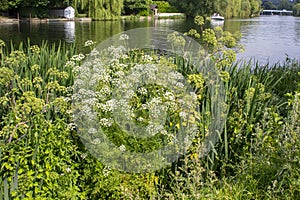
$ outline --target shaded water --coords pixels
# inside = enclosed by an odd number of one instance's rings
[[[98,43],[117,33],[135,28],[146,27],[163,27],[181,32],[185,32],[194,26],[192,20],[188,21],[180,19],[162,19],[158,20],[150,19],[152,20],[132,21],[104,21],[82,22],[75,22],[71,21],[65,22],[37,23],[32,23],[24,22],[17,24],[0,24],[0,38],[7,42],[19,43],[21,41],[26,41],[29,37],[32,44],[39,44],[44,40],[48,40],[50,43],[62,40],[71,43],[75,43],[79,48],[83,46],[84,42],[88,40],[92,40]],[[299,59],[300,57],[300,18],[289,16],[262,16],[257,18],[247,19],[234,19],[226,20],[222,25],[224,29],[231,32],[240,31],[243,35],[241,42],[245,48],[245,52],[238,54],[238,59],[248,59],[253,58],[261,63],[265,63],[269,61],[273,63],[284,60],[287,55]]]

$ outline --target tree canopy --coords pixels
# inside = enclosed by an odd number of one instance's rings
[[[178,0],[169,0],[170,3],[178,8],[179,11],[183,12],[187,15],[191,17],[198,16],[196,15],[208,16],[212,15],[214,13],[219,13],[224,16],[228,18],[235,17],[248,17],[259,14],[261,2],[261,0],[184,0],[186,1]]]
[[[53,8],[59,8],[68,6],[72,6],[76,9],[77,13],[82,13],[86,14],[90,17],[96,19],[113,19],[119,17],[123,8],[123,0],[64,0],[0,0],[0,10],[5,11],[9,10],[13,10],[17,12],[23,12],[26,16],[28,12],[34,17],[47,17],[47,10]]]

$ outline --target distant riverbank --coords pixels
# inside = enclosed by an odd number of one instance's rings
[[[35,18],[22,18],[18,19],[16,18],[12,18],[0,17],[0,23],[11,23],[28,22],[53,22],[70,21],[92,21],[92,19],[90,18],[84,17],[86,18],[76,18],[72,19],[62,18],[49,18],[45,19]]]
[[[93,21],[93,19],[92,18],[84,17],[78,17],[73,19],[61,18],[48,18],[44,19],[36,18],[19,18],[21,19],[16,18],[0,17],[0,23],[10,23],[29,22],[51,22],[70,21],[79,21],[86,22]],[[185,14],[181,13],[159,13],[158,15],[148,16],[131,15],[121,16],[120,19],[123,20],[127,20],[138,19],[142,20],[155,18],[162,19],[181,19],[185,18]],[[106,20],[102,20],[100,21],[104,21]]]

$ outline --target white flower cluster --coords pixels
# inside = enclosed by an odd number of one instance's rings
[[[107,128],[111,126],[112,126],[112,125],[114,122],[112,118],[101,118],[99,122],[102,127],[107,127]]]
[[[93,128],[90,128],[88,131],[89,134],[92,135],[97,133],[97,129]]]
[[[116,47],[112,46],[111,45],[108,49],[108,51],[110,58],[111,63],[113,63],[117,61],[118,63],[118,59],[123,58],[126,53],[127,52],[125,47],[123,46]]]
[[[94,49],[90,52],[90,56],[94,57],[98,57],[100,54],[100,52],[98,50]]]
[[[101,143],[101,140],[99,138],[95,138],[92,142],[92,144],[96,145]]]
[[[121,34],[119,38],[119,40],[123,41],[124,40],[129,40],[129,36],[126,34]]]
[[[72,56],[71,61],[77,61],[77,62],[81,61],[86,57],[82,54],[80,54]]]
[[[161,133],[165,131],[163,126],[159,124],[158,125],[156,124],[150,123],[152,124],[149,124],[146,128],[146,132],[147,130],[148,135],[153,136],[159,133]]]
[[[87,40],[84,45],[86,47],[93,46],[95,43],[91,40]]]
[[[119,148],[119,149],[121,152],[125,152],[126,150],[126,146],[122,144]]]
[[[104,167],[102,172],[105,177],[106,177],[110,174],[111,170],[110,166],[106,166]]]
[[[147,93],[148,93],[146,88],[142,87],[141,87],[139,88],[138,88],[137,92],[142,95],[147,95]]]
[[[142,56],[142,60],[147,63],[151,63],[154,59],[153,57],[147,54]]]
[[[73,69],[74,68],[76,63],[73,61],[67,61],[65,65],[66,68],[69,68]]]
[[[162,96],[167,100],[170,101],[175,101],[175,97],[174,94],[168,91]]]
[[[172,113],[172,116],[181,117],[180,122],[187,124],[190,115],[195,107],[194,103],[197,98],[196,94],[187,92],[183,75],[162,63],[154,63],[154,58],[148,55],[143,55],[140,63],[124,62],[123,58],[127,56],[126,48],[122,46],[118,47],[111,46],[107,49],[107,53],[100,56],[107,56],[98,60],[94,59],[85,63],[76,69],[77,77],[74,84],[75,90],[72,100],[82,105],[77,112],[78,120],[82,119],[97,120],[102,128],[109,128],[116,124],[122,128],[120,129],[130,131],[135,130],[131,123],[139,122],[143,124],[142,130],[149,136],[160,134],[167,135],[174,143],[176,139],[176,133],[173,126],[172,130],[166,122],[166,117],[171,116],[170,112],[177,112],[177,114]],[[85,59],[80,54],[75,57],[72,57],[71,62]],[[91,128],[87,130],[89,136],[98,133],[96,129]],[[120,40],[129,40],[128,35],[121,35]],[[96,144],[100,143],[100,139],[95,138],[92,143]],[[122,145],[118,148],[122,151],[126,151],[126,147]],[[128,120],[131,129],[129,130],[126,127]],[[145,97],[149,99],[140,99]],[[97,111],[92,110],[97,108]],[[181,127],[177,126],[178,130]]]

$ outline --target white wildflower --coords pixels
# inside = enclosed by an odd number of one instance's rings
[[[95,57],[100,55],[99,51],[95,49],[93,49],[90,54],[91,56]],[[93,62],[99,64],[102,62],[98,62],[101,60],[97,59],[96,62]]]
[[[142,95],[147,95],[148,92],[146,91],[148,90],[143,87],[139,87],[141,88],[138,88],[137,92]]]
[[[68,127],[69,130],[75,130],[77,126],[76,125],[75,123],[69,123],[67,127]]]
[[[175,86],[179,88],[184,88],[184,84],[180,82],[177,82]]]
[[[104,167],[102,172],[105,177],[106,177],[110,174],[111,170],[112,169],[108,166],[106,166]]]
[[[111,118],[102,118],[101,120],[100,118],[99,124],[104,127],[108,127],[112,126],[113,122],[113,119]]]
[[[121,152],[125,152],[126,150],[126,146],[122,144],[119,148],[119,149]]]
[[[119,40],[129,40],[129,36],[126,34],[121,34]]]
[[[102,143],[100,142],[102,141],[98,138],[95,138],[91,143],[95,145]]]
[[[117,71],[117,73],[116,71],[114,75],[117,77],[121,77],[125,76],[125,75],[124,71]]]
[[[82,54],[80,54],[72,56],[71,61],[81,61],[86,57]]]
[[[165,96],[163,97],[169,101],[175,101],[175,97],[173,93],[167,91],[163,96]]]
[[[104,87],[100,89],[99,93],[103,95],[108,95],[112,92],[110,88],[108,86],[104,86]]]
[[[88,131],[89,134],[93,134],[97,133],[97,129],[94,128],[90,128]]]
[[[92,40],[88,40],[86,41],[84,46],[87,47],[94,45],[94,42]]]
[[[180,117],[186,118],[188,115],[189,114],[183,111],[182,110],[179,114]]]
[[[85,153],[81,154],[80,158],[81,157],[83,159],[84,159],[88,156],[86,155],[88,154]]]
[[[148,109],[148,105],[147,104],[143,104],[142,103],[141,108],[144,110]]]
[[[67,167],[66,170],[67,173],[70,173],[71,172],[71,168]]]
[[[78,74],[80,71],[80,66],[75,66],[72,70],[72,71],[74,74]]]
[[[142,122],[146,120],[142,117],[138,117],[137,121]]]
[[[162,132],[164,129],[165,128],[161,125],[160,124],[158,125],[151,123],[146,127],[146,130],[150,136],[153,136],[157,134],[158,133]]]
[[[73,61],[67,61],[65,65],[66,68],[74,68],[75,66],[75,62]]]
[[[143,55],[142,58],[143,61],[148,62],[152,62],[153,61],[153,57],[152,57],[149,55]]]

